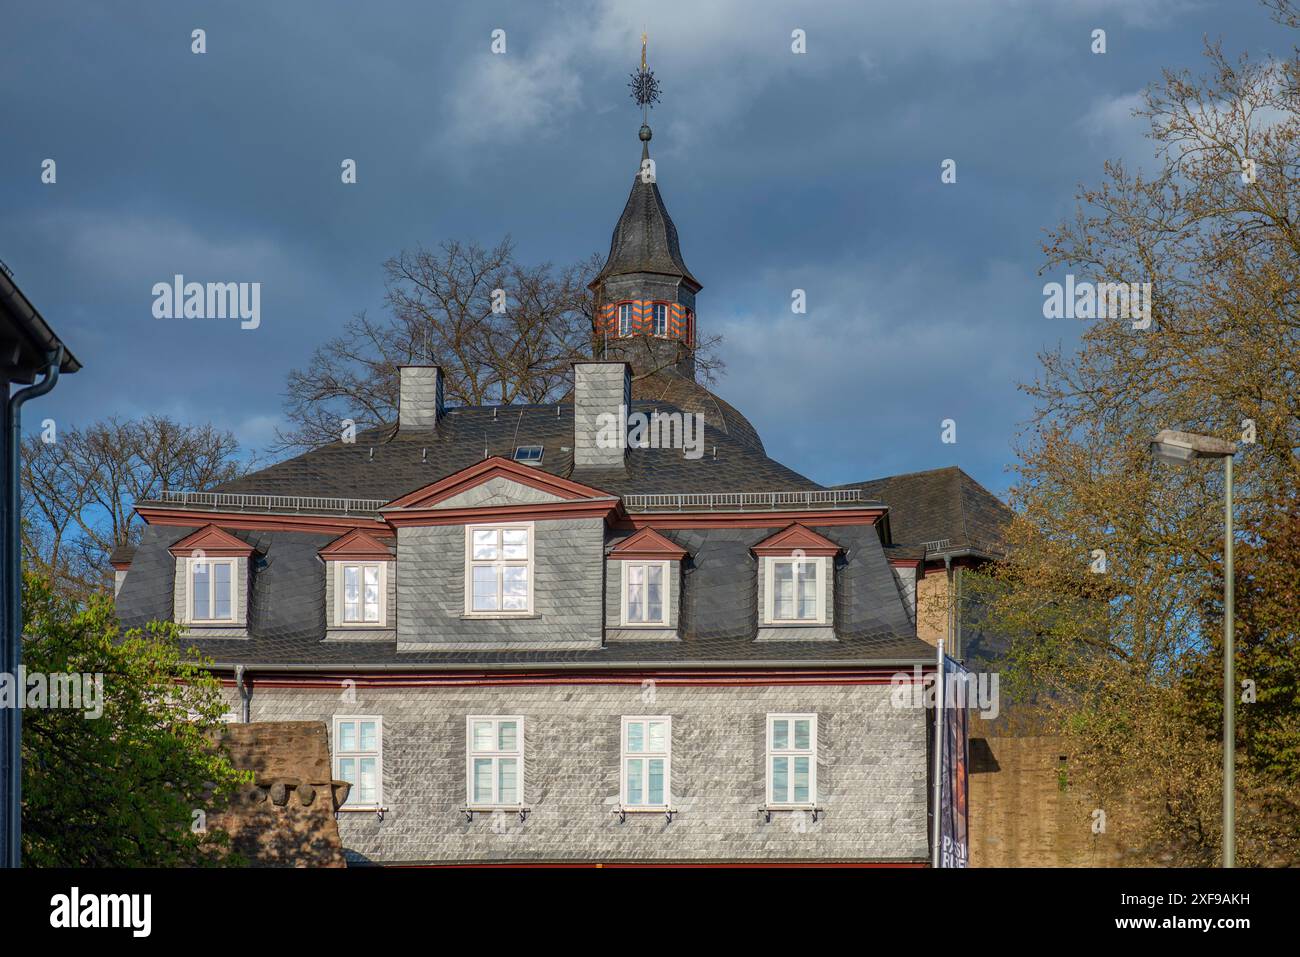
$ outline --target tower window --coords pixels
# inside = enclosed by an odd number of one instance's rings
[[[668,305],[665,303],[653,303],[653,335],[659,337],[663,337],[667,336],[668,324]]]
[[[629,301],[618,305],[618,335],[622,337],[631,335],[632,329],[632,305]]]

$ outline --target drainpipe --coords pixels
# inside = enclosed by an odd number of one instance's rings
[[[44,380],[36,384],[20,390],[8,398],[9,444],[7,449],[10,486],[8,500],[4,505],[4,559],[8,567],[5,583],[7,587],[4,628],[4,639],[6,646],[5,664],[16,681],[22,659],[21,495],[21,409],[26,402],[50,392],[57,383],[65,352],[61,345],[52,353],[48,354]],[[22,777],[21,754],[21,707],[4,709],[3,719],[5,726],[4,783],[5,825],[3,866],[15,868],[21,865],[21,791]]]
[[[951,653],[956,656],[957,650],[953,640],[955,632],[955,615],[954,570],[951,555],[945,555],[944,560],[947,586],[946,591],[946,603],[947,619],[945,633],[945,637],[949,639],[948,643],[951,649]]]
[[[251,693],[246,683],[246,670],[244,665],[238,663],[234,670],[235,684],[241,698],[241,715],[242,723],[250,723],[250,705]]]

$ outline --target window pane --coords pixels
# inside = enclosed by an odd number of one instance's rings
[[[377,749],[377,729],[376,722],[372,721],[364,721],[360,723],[360,745],[359,750],[364,751],[373,751]]]
[[[628,759],[627,764],[627,784],[626,789],[628,805],[638,805],[643,803],[643,759]]]
[[[365,621],[377,622],[379,618],[379,568],[375,566],[367,566],[364,570],[364,581],[365,585],[364,598],[364,617]]]
[[[788,721],[785,719],[777,719],[773,721],[772,746],[774,750],[782,750],[788,748]]]
[[[775,803],[788,803],[788,759],[784,757],[772,757],[772,798]]]
[[[794,746],[797,749],[806,750],[810,748],[810,720],[806,719],[799,719],[794,721],[794,737],[795,741]]]
[[[809,799],[809,756],[794,757],[794,793],[793,802],[798,803],[806,803]]]
[[[493,530],[474,530],[473,538],[472,556],[474,560],[494,560],[498,557],[497,540],[497,532]]]
[[[503,543],[503,558],[507,560],[523,560],[527,558],[527,541],[528,531],[524,529],[508,529],[502,531]]]
[[[474,770],[473,775],[473,801],[477,804],[492,804],[492,758],[478,758],[473,761]]]
[[[344,581],[344,621],[359,621],[361,617],[360,604],[360,591],[359,568],[355,566],[345,566],[343,571]]]
[[[359,762],[359,774],[358,799],[361,804],[373,804],[377,802],[378,794],[378,785],[376,771],[376,758],[361,758]]]
[[[789,562],[776,562],[774,566],[773,580],[774,584],[774,618],[778,620],[790,620],[794,618],[793,585],[793,564]]]
[[[647,803],[654,805],[664,805],[664,759],[649,759],[649,765],[648,780],[649,778],[648,799]]]
[[[646,566],[647,582],[646,607],[647,609],[646,620],[652,622],[663,620],[663,566],[659,565]]]
[[[473,569],[473,610],[497,610],[497,570],[491,566],[481,566],[475,565]]]
[[[798,617],[802,620],[815,620],[817,616],[817,563],[802,563],[799,584],[799,598]]]
[[[499,724],[498,735],[498,750],[505,752],[514,752],[518,750],[517,737],[517,723],[514,721],[504,721]]]
[[[645,565],[630,565],[626,567],[628,596],[627,594],[628,620],[632,622],[640,622],[645,620],[644,593]]]
[[[642,752],[644,749],[644,722],[629,722],[627,726],[627,748],[629,752],[634,753]]]
[[[193,567],[191,595],[193,602],[192,617],[197,620],[205,620],[210,618],[210,573],[211,565],[205,562],[196,562]]]
[[[501,758],[498,762],[499,803],[508,804],[518,804],[517,760],[513,758]]]
[[[527,610],[528,604],[528,569],[524,567],[506,567],[502,569],[503,579],[503,595],[502,606],[503,610]]]
[[[348,722],[341,722],[339,725],[339,739],[337,743],[337,750],[341,752],[356,751],[355,722]]]
[[[351,758],[341,758],[338,763],[339,772],[339,778],[352,784],[354,791],[357,781],[355,763],[355,759]],[[350,791],[350,798],[354,796]]]
[[[653,753],[663,753],[666,751],[665,730],[665,723],[660,721],[649,722],[649,732],[648,737],[649,741],[648,750]]]
[[[493,726],[491,721],[474,721],[473,726],[473,751],[478,752],[489,751],[493,750]]]
[[[214,580],[214,619],[232,619],[232,596],[231,579],[232,563],[226,562],[214,563],[212,569]]]

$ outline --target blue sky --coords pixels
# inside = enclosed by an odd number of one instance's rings
[[[403,249],[454,238],[491,243],[511,233],[523,260],[563,263],[605,250],[639,157],[639,114],[626,94],[644,24],[664,100],[651,114],[658,179],[691,269],[704,285],[697,304],[701,332],[723,334],[727,371],[716,390],[752,418],[773,457],[827,485],[957,463],[996,492],[1011,483],[1012,441],[1031,408],[1016,384],[1034,378],[1038,351],[1075,338],[1073,322],[1042,317],[1041,248],[1044,230],[1072,212],[1077,184],[1098,182],[1105,158],[1150,163],[1143,122],[1128,113],[1162,67],[1200,69],[1203,36],[1258,56],[1289,51],[1291,37],[1251,0],[925,0],[804,4],[764,0],[536,2],[169,2],[28,4],[7,13],[0,43],[5,148],[0,151],[0,260],[86,366],[40,403],[39,416],[75,425],[103,416],[161,413],[229,428],[252,449],[268,443],[281,416],[285,376],[357,311],[383,312],[382,261]],[[262,325],[153,319],[151,287],[179,273],[192,280],[262,282]],[[358,161],[358,184],[340,184],[342,159]],[[807,290],[808,314],[791,314],[791,289]],[[957,444],[940,442],[942,419],[957,420]],[[43,159],[57,160],[57,184],[40,183]],[[807,54],[790,53],[793,29],[807,31]],[[957,183],[940,183],[940,163],[957,160]],[[190,53],[192,29],[206,30],[207,53]],[[1107,53],[1089,51],[1094,28],[1107,30]],[[492,30],[506,30],[507,53],[490,53]]]

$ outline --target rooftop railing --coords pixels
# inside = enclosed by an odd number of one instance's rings
[[[681,512],[729,510],[823,509],[850,507],[881,503],[866,498],[861,489],[716,493],[661,494],[632,494],[623,497],[624,506],[631,511],[674,511]]]
[[[313,514],[363,514],[372,515],[388,504],[387,500],[229,493],[166,490],[156,498],[140,501],[140,505],[266,512],[287,512]]]

